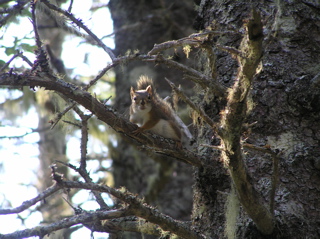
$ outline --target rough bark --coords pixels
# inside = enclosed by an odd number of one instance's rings
[[[228,1],[208,1],[201,2],[196,24],[201,29],[211,26],[213,21],[216,23],[215,27],[220,30],[240,29],[243,24],[243,19],[248,19],[252,8],[260,10],[265,34],[263,45],[262,70],[254,79],[251,92],[252,103],[247,106],[251,108],[245,122],[249,124],[255,123],[247,129],[241,129],[243,133],[242,139],[248,143],[273,149],[280,157],[279,182],[275,198],[274,213],[277,224],[276,228],[270,238],[319,238],[319,202],[318,198],[320,177],[318,164],[319,148],[319,90],[313,83],[317,81],[320,43],[317,37],[319,19],[319,6],[307,1],[302,2],[298,1],[291,2],[279,1],[261,3],[249,3],[245,1],[238,1],[232,4]],[[214,177],[214,174],[219,174],[222,170],[218,167],[214,172],[207,172],[199,171],[196,178],[195,196],[194,219],[201,230],[208,232],[208,235],[223,236],[223,214],[221,210],[224,200],[218,200],[222,197],[218,194],[207,194],[208,189],[201,185],[202,181],[210,182],[211,189],[216,192],[227,183],[222,176]],[[245,148],[245,167],[251,177],[248,178],[267,206],[270,202],[272,170],[272,157],[265,151],[258,151]],[[224,52],[215,49],[218,81],[230,86],[236,78],[237,62]],[[241,208],[240,213],[236,217],[237,224],[236,233],[236,238],[262,238],[245,211]],[[220,44],[238,48],[241,40],[241,35],[228,35],[214,39]],[[199,209],[205,204],[207,208],[201,215],[205,220],[199,220]],[[204,106],[217,104],[216,101],[203,102]],[[209,142],[213,140],[208,137],[198,135]],[[205,112],[213,118],[217,116],[209,111]],[[307,225],[302,229],[301,224]],[[207,156],[213,155],[210,151]],[[223,108],[220,103],[219,108]]]

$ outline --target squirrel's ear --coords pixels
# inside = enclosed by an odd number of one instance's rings
[[[146,89],[147,93],[148,92],[151,96],[153,92],[152,91],[152,86],[150,84]]]
[[[135,91],[133,87],[131,87],[130,92],[131,97],[135,92]]]

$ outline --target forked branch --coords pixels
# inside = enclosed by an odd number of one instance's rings
[[[259,194],[249,180],[249,175],[245,166],[244,157],[241,146],[241,139],[242,127],[247,113],[248,95],[262,55],[262,50],[263,32],[261,20],[259,13],[253,11],[253,17],[247,22],[247,34],[241,42],[240,50],[244,56],[236,55],[240,66],[238,71],[237,78],[232,89],[229,91],[228,102],[221,121],[221,129],[219,132],[224,149],[222,153],[225,162],[229,169],[231,177],[238,195],[240,202],[245,210],[252,219],[260,231],[264,234],[271,234],[274,229],[274,222],[273,215],[267,207],[263,203]]]

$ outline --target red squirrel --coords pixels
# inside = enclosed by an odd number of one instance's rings
[[[132,102],[130,108],[130,121],[136,124],[140,127],[132,133],[137,134],[145,130],[149,130],[153,133],[157,134],[161,136],[175,140],[181,145],[185,145],[186,142],[191,140],[192,136],[188,129],[174,111],[169,103],[164,100],[157,94],[153,84],[152,80],[146,76],[142,75],[137,83],[137,91],[132,86],[130,92]]]

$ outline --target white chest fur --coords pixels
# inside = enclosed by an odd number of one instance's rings
[[[134,108],[132,114],[130,116],[130,121],[137,124],[140,127],[146,123],[149,119],[149,111],[151,110],[151,106],[146,106],[146,108],[144,109],[140,109],[140,107],[138,107]]]
[[[166,138],[171,138],[175,140],[180,140],[180,139],[177,135],[175,131],[169,122],[165,120],[161,119],[160,119],[158,123],[153,127],[149,130],[156,134],[158,134]]]

